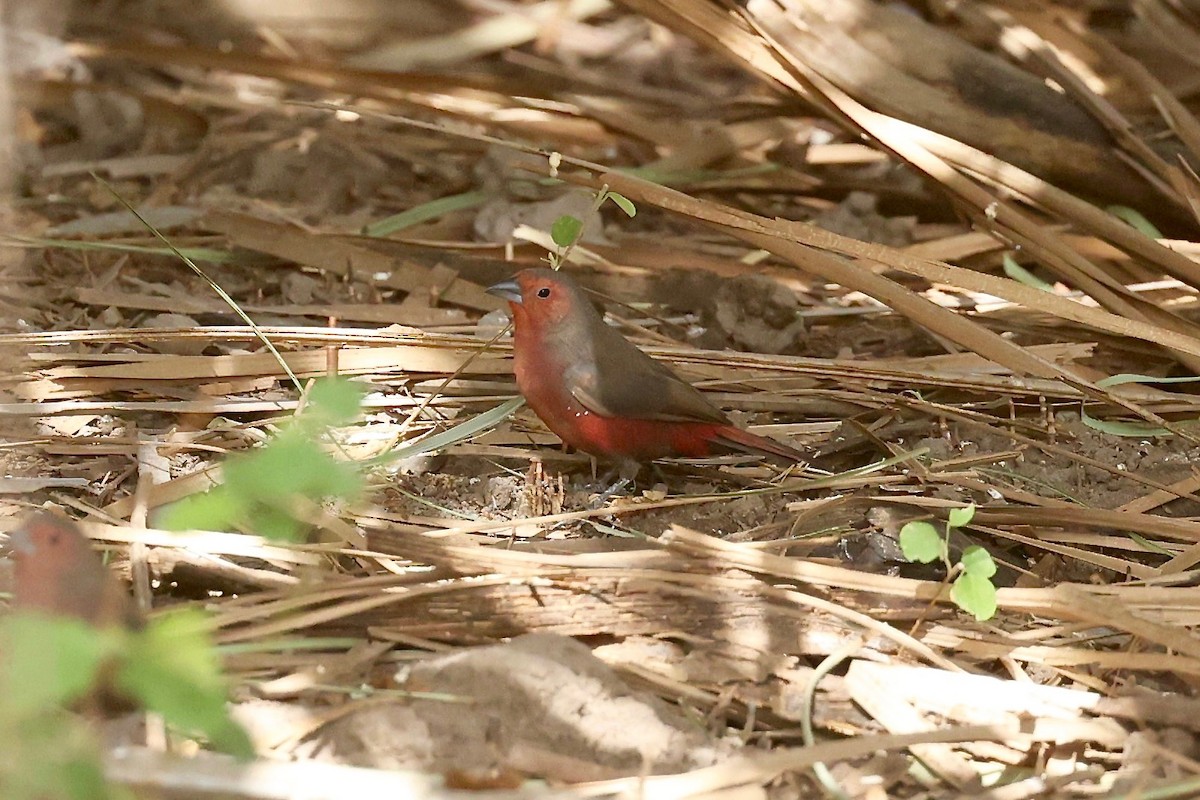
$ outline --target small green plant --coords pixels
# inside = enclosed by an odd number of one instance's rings
[[[228,685],[221,669],[220,658],[211,636],[212,624],[208,614],[195,608],[179,608],[154,616],[142,629],[127,634],[119,649],[120,655],[114,681],[121,693],[137,700],[143,708],[159,713],[168,724],[185,733],[199,735],[215,748],[243,759],[254,757],[253,747],[245,731],[229,716],[227,705]]]
[[[585,222],[571,215],[562,215],[552,223],[550,232],[551,238],[558,249],[555,253],[550,254],[549,260],[552,268],[559,269],[566,259],[570,251],[578,242],[583,232]],[[630,219],[636,215],[636,208],[632,201],[620,194],[608,190],[607,186],[603,186],[597,193],[592,208],[597,211],[606,201],[614,202]]]
[[[208,492],[189,496],[171,508],[161,524],[168,530],[202,529],[225,530],[238,523],[267,538],[294,541],[301,537],[305,526],[290,513],[297,499],[354,498],[361,488],[362,479],[358,465],[334,458],[320,443],[330,428],[349,424],[360,412],[362,392],[361,385],[343,378],[324,378],[313,383],[303,412],[290,420],[266,445],[249,453],[230,458],[224,467],[224,483]]]
[[[227,688],[211,638],[208,617],[198,610],[184,609],[157,615],[138,631],[117,627],[97,628],[76,619],[25,611],[15,612],[0,621],[0,787],[0,795],[11,800],[117,800],[131,795],[104,782],[100,745],[88,721],[69,709],[103,708],[118,701],[158,713],[176,731],[207,740],[214,747],[242,758],[253,757],[253,748],[245,732],[230,717],[226,703]]]
[[[971,545],[965,548],[958,562],[952,564],[949,553],[949,538],[952,530],[969,525],[977,508],[972,504],[966,507],[951,509],[943,534],[930,523],[923,521],[909,522],[902,527],[899,539],[902,552],[909,561],[925,563],[941,560],[947,569],[947,582],[952,580],[951,599],[961,608],[971,614],[980,622],[993,618],[997,610],[996,589],[991,580],[996,572],[996,565],[989,552],[981,546]]]
[[[555,220],[551,227],[551,238],[559,248],[565,248],[574,244],[582,232],[583,222],[579,219],[571,215],[562,215]]]

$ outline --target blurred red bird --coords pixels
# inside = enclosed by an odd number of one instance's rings
[[[56,616],[74,617],[97,626],[120,625],[136,627],[139,619],[125,589],[92,548],[88,539],[73,521],[45,512],[36,512],[10,534],[14,572],[13,609],[35,611]]]
[[[754,454],[785,463],[803,462],[805,454],[777,441],[739,429],[699,391],[650,357],[605,323],[577,283],[566,273],[533,267],[519,272],[513,279],[493,285],[486,291],[509,301],[514,321],[514,372],[522,395],[541,420],[567,444],[596,456],[616,460],[626,475],[629,465],[664,457],[703,457],[740,452]]]
[[[42,511],[33,514],[10,534],[14,579],[12,609],[18,612],[35,612],[51,616],[77,619],[97,628],[120,627],[134,630],[142,626],[142,620],[123,585],[105,565],[86,537],[72,520]],[[115,679],[116,662],[107,662],[101,669],[90,690],[70,703],[73,709],[84,713],[112,716],[133,710],[137,706],[117,686]],[[59,657],[70,657],[65,653],[58,653]]]

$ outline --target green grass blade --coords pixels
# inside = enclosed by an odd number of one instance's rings
[[[383,237],[415,225],[435,219],[449,213],[479,206],[489,198],[490,192],[476,190],[440,198],[414,207],[400,213],[369,224],[363,228],[364,235],[375,237]]]

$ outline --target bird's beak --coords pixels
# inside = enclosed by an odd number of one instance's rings
[[[485,290],[486,292],[517,304],[521,304],[522,298],[519,286],[515,280],[511,279],[494,284]]]

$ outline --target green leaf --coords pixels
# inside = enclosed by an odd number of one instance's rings
[[[905,524],[901,529],[899,539],[901,548],[906,558],[913,562],[928,563],[944,558],[945,543],[942,537],[930,523],[922,521],[916,521]]]
[[[1142,422],[1132,422],[1117,420],[1102,420],[1092,417],[1083,406],[1081,410],[1081,421],[1088,427],[1109,435],[1131,438],[1139,438],[1174,435],[1164,427]],[[1106,388],[1132,383],[1137,384],[1147,384],[1162,383],[1167,384],[1200,382],[1200,377],[1192,376],[1163,377],[1126,373],[1122,373],[1096,381],[1097,387]],[[1194,426],[1194,422],[1184,422],[1183,427]]]
[[[0,650],[4,656],[0,690],[5,696],[6,710],[15,716],[42,713],[49,709],[64,706],[81,697],[96,683],[102,664],[116,654],[121,642],[121,631],[98,629],[80,620],[29,612],[18,612],[6,618],[0,631]]]
[[[449,429],[425,437],[413,444],[400,447],[376,457],[369,462],[372,465],[384,464],[438,450],[468,439],[495,426],[513,414],[525,404],[525,399],[519,396],[511,399],[502,404],[475,416]]]
[[[1174,553],[1158,544],[1150,541],[1134,532],[1129,532],[1128,535],[1133,541],[1149,551],[1161,554],[1169,557],[1174,556]]]
[[[100,798],[129,797],[120,790],[115,794],[108,787],[105,780],[102,766],[98,758],[80,757],[62,765],[57,776],[68,798],[75,800],[96,800]]]
[[[225,486],[220,486],[206,492],[190,495],[172,504],[164,510],[159,523],[163,529],[172,531],[191,530],[207,530],[218,531],[231,530],[236,520],[245,518],[251,505],[240,495],[231,491]]]
[[[965,573],[982,578],[989,579],[996,573],[997,569],[993,558],[985,548],[977,545],[970,545],[964,549],[960,562]]]
[[[451,212],[468,209],[479,205],[488,199],[490,193],[480,190],[468,192],[439,198],[370,224],[364,227],[363,232],[366,236],[377,237],[386,236],[417,224],[435,219]]]
[[[0,622],[0,796],[13,800],[128,800],[128,795],[105,785],[96,736],[89,722],[67,709],[94,690],[102,682],[106,665],[115,664],[127,635],[121,628],[98,629],[80,620],[18,610]]]
[[[951,599],[961,608],[974,616],[977,621],[985,621],[993,617],[997,609],[996,589],[989,579],[963,572],[956,580],[951,589]]]
[[[305,529],[288,512],[298,496],[315,501],[326,498],[353,499],[361,490],[363,480],[358,464],[337,460],[318,444],[327,428],[351,422],[360,412],[363,387],[360,383],[340,378],[316,380],[308,392],[305,412],[259,449],[229,458],[224,466],[224,484],[204,494],[194,495],[179,502],[164,515],[163,526],[170,529],[230,530],[239,523],[268,538],[295,541]]]
[[[1107,211],[1151,238],[1158,239],[1162,238],[1162,233],[1139,212],[1129,207],[1120,205],[1112,205],[1107,208]]]
[[[1173,435],[1171,431],[1163,427],[1141,422],[1133,422],[1118,420],[1103,420],[1093,417],[1084,410],[1081,413],[1081,422],[1086,426],[1092,429],[1108,435],[1129,438],[1140,438],[1169,436]]]
[[[295,429],[288,429],[254,452],[237,458],[230,458],[225,467],[225,484],[230,490],[248,500],[271,502],[286,499],[297,493],[312,498],[331,496],[348,496],[356,492],[361,482],[354,464],[336,461],[303,432]]]
[[[355,419],[360,412],[365,387],[359,382],[339,377],[329,377],[316,380],[308,392],[306,413],[300,418],[307,422],[314,423],[329,427],[347,425]]]
[[[122,788],[109,786],[105,783],[97,738],[85,719],[61,711],[45,713],[36,717],[13,722],[5,716],[3,730],[4,756],[0,761],[0,785],[5,800],[133,800]]]
[[[1008,277],[1027,286],[1049,292],[1053,292],[1054,287],[1050,284],[1034,275],[1022,266],[1008,254],[1004,254],[1002,258],[1003,270]]]
[[[965,507],[951,509],[948,516],[948,525],[952,528],[960,528],[969,524],[973,518],[977,507],[973,503]]]
[[[251,512],[246,523],[248,528],[254,533],[271,541],[300,542],[307,525],[303,525],[286,510],[264,502],[257,504]]]
[[[551,226],[551,236],[556,245],[562,248],[568,247],[575,243],[584,227],[582,221],[572,215],[564,215],[557,218]]]
[[[207,615],[195,609],[182,608],[159,615],[151,619],[143,629],[134,634],[127,649],[129,663],[124,665],[120,673],[121,680],[129,682],[140,696],[156,696],[161,687],[148,678],[168,675],[202,692],[218,689],[223,691],[224,682],[219,669],[219,661],[210,639],[212,624]]]
[[[1144,375],[1132,373],[1120,373],[1115,375],[1095,381],[1098,387],[1107,388],[1131,383],[1140,384],[1150,384],[1159,383],[1170,384],[1200,382],[1200,376],[1186,376],[1164,377]]]
[[[606,198],[612,200],[630,219],[636,216],[636,207],[632,201],[620,194],[615,192],[608,192]]]
[[[132,638],[124,661],[116,679],[117,685],[131,696],[140,699],[146,708],[161,714],[168,723],[186,731],[204,736],[216,747],[242,758],[254,757],[253,748],[246,733],[229,716],[226,700],[227,691],[217,655],[210,636],[211,624],[206,615],[194,609],[180,609],[156,617]]]

